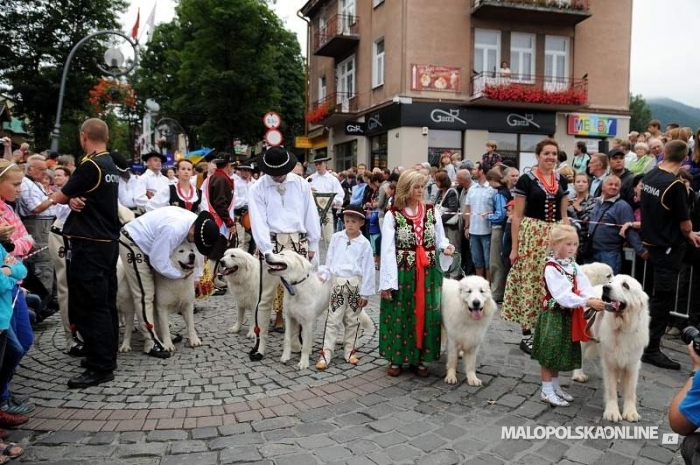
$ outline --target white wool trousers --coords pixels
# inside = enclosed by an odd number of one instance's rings
[[[330,364],[337,341],[342,337],[344,358],[347,362],[354,351],[356,345],[359,323],[359,314],[362,309],[359,305],[360,297],[359,293],[360,277],[343,278],[334,277],[332,283],[332,291],[328,315],[326,323],[323,347],[323,355],[327,364]]]
[[[57,296],[67,349],[72,342],[72,334],[68,314],[68,292],[66,252],[67,252],[67,246],[61,233],[63,224],[60,220],[56,220],[53,224],[48,239],[48,251],[53,268],[56,274]]]

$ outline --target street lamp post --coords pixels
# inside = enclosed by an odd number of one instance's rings
[[[71,61],[79,48],[87,41],[95,37],[103,35],[116,35],[125,39],[132,47],[135,53],[134,59],[125,70],[115,71],[122,63],[124,58],[121,52],[110,49],[105,54],[105,58],[107,63],[111,69],[106,69],[98,65],[98,67],[102,73],[115,77],[123,76],[130,72],[137,66],[138,58],[138,44],[130,37],[120,31],[105,30],[92,33],[88,35],[75,44],[71,50],[67,58],[63,69],[56,114],[54,127],[51,134],[51,150],[58,152],[60,137],[61,116],[67,76]]]

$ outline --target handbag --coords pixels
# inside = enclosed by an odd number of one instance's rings
[[[593,243],[592,236],[596,229],[599,225],[603,218],[606,211],[612,207],[617,200],[608,204],[600,216],[599,222],[595,224],[590,232],[586,231],[582,231],[579,235],[579,245],[577,251],[577,258],[580,260],[585,260],[591,258],[593,254]]]
[[[444,222],[445,225],[452,226],[457,226],[461,215],[457,213]],[[452,190],[457,194],[456,190],[454,188],[450,188],[445,194],[438,205],[438,211],[442,216],[443,212],[442,205],[445,199]]]

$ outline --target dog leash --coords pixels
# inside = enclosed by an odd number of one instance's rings
[[[263,356],[258,350],[260,343],[260,334],[261,328],[260,328],[258,319],[259,307],[261,301],[263,285],[263,264],[264,258],[263,254],[259,251],[259,258],[260,262],[259,267],[259,287],[258,298],[257,303],[255,309],[255,321],[254,332],[256,337],[256,341],[254,346],[249,353],[250,361],[258,361],[262,360]]]

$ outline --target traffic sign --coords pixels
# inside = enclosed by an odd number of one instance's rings
[[[266,128],[271,129],[275,129],[279,128],[281,123],[281,119],[279,115],[275,112],[267,112],[263,118],[263,122]]]
[[[278,146],[282,144],[283,138],[282,134],[278,129],[272,128],[266,132],[265,137],[265,141],[268,146]]]

